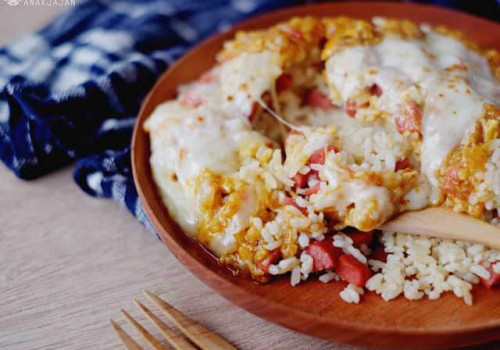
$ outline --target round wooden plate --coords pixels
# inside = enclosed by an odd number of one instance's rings
[[[359,305],[347,304],[340,299],[339,292],[345,287],[343,283],[322,284],[314,279],[291,288],[288,277],[265,285],[258,285],[246,278],[235,276],[228,270],[219,265],[213,257],[197,243],[190,240],[172,220],[162,202],[152,178],[149,162],[150,155],[149,138],[142,128],[143,123],[157,105],[176,96],[176,89],[178,85],[195,79],[214,64],[214,58],[225,40],[229,39],[237,29],[248,29],[263,28],[297,15],[330,16],[344,15],[367,19],[377,15],[409,19],[414,21],[445,25],[462,30],[478,43],[488,47],[500,48],[500,25],[486,20],[442,8],[411,4],[377,3],[355,3],[349,2],[311,5],[291,8],[267,14],[245,21],[232,30],[212,37],[191,50],[163,75],[146,98],[139,115],[133,137],[132,160],[135,183],[141,199],[149,217],[169,249],[189,270],[219,293],[231,301],[254,314],[298,331],[338,342],[371,346],[425,348],[438,348],[476,344],[500,339],[500,293],[479,287],[474,289],[474,307],[466,306],[463,301],[449,294],[436,301],[423,300],[410,302],[402,297],[387,303],[373,293],[366,293]]]

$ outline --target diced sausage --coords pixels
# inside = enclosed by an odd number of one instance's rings
[[[348,99],[345,104],[344,109],[347,114],[351,117],[355,117],[357,111],[357,107],[358,108],[356,103],[354,100]]]
[[[310,188],[306,189],[305,194],[305,196],[309,197],[310,196],[317,193],[318,192],[320,188],[320,184],[318,184]]]
[[[338,221],[338,214],[336,212],[332,211],[324,211],[323,213],[325,218],[326,218],[331,221],[336,222]]]
[[[331,146],[331,145],[320,149],[313,152],[310,157],[308,163],[311,164],[324,164],[326,159],[326,153],[332,151],[337,152],[339,151],[337,147],[335,146]]]
[[[272,250],[267,257],[257,263],[257,266],[263,271],[267,273],[270,265],[273,264],[277,263],[282,257],[282,253],[280,249],[281,248],[277,248],[273,250]]]
[[[345,254],[340,257],[338,261],[338,265],[335,271],[339,277],[343,280],[347,282],[355,285],[359,287],[364,287],[366,283],[370,278],[372,274],[371,270],[365,265],[360,262],[354,257],[348,254]]]
[[[384,263],[386,263],[388,254],[385,251],[385,249],[383,245],[379,243],[377,243],[372,247],[369,259],[380,261]]]
[[[309,245],[305,250],[307,254],[313,258],[313,272],[320,272],[325,270],[334,269],[337,267],[339,257],[343,254],[342,249],[333,246],[333,241],[332,237],[328,237],[321,241],[315,241],[309,244]]]
[[[403,158],[397,161],[396,162],[395,167],[395,171],[403,170],[409,168],[410,166],[410,159],[407,157],[403,157]]]
[[[255,102],[252,104],[252,108],[250,113],[248,117],[248,119],[251,123],[252,122],[257,112],[259,106],[257,102]]]
[[[295,199],[288,197],[287,196],[284,200],[283,205],[286,206],[288,205],[293,206],[303,213],[303,214],[307,216],[307,209],[298,205],[295,200]]]
[[[318,108],[325,110],[329,109],[333,107],[333,105],[329,98],[318,90],[319,89],[311,89],[307,94],[305,99],[305,103],[306,105]]]
[[[296,189],[297,188],[304,188],[307,184],[308,179],[308,175],[300,174],[302,173],[298,173],[291,179],[294,181]]]
[[[289,89],[293,84],[293,79],[292,75],[287,73],[283,73],[277,78],[276,83],[276,89],[277,93],[280,93]]]
[[[378,85],[377,84],[373,84],[369,89],[370,94],[376,96],[381,96],[383,92],[382,88]]]
[[[363,244],[367,244],[367,245],[371,244],[371,243],[373,239],[374,231],[362,232],[364,231],[353,231],[346,234],[353,240],[353,244],[356,248],[357,247],[361,246]]]
[[[490,289],[500,285],[500,273],[496,273],[493,269],[493,264],[489,266],[488,270],[490,274],[490,278],[487,279],[481,278],[481,281],[484,286]]]
[[[316,183],[320,181],[319,175],[318,171],[314,170],[312,170],[308,173],[308,177],[307,178],[309,186],[311,186],[311,181],[314,181]]]
[[[294,181],[295,187],[296,188],[302,189],[309,186],[314,185],[310,188],[316,187],[316,185],[319,185],[319,181],[320,181],[318,173],[316,170],[311,170],[306,174],[297,173],[292,179]]]

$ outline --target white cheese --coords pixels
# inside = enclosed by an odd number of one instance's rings
[[[423,120],[423,139],[421,149],[421,171],[429,180],[434,190],[432,200],[436,200],[439,194],[436,173],[449,153],[458,145],[465,136],[474,130],[475,121],[482,116],[484,100],[475,93],[466,82],[461,79],[448,80],[443,79],[429,82],[427,89],[427,97]]]
[[[423,130],[423,140],[421,152],[422,170],[432,186],[433,193],[432,200],[437,199],[439,192],[436,172],[441,166],[446,157],[473,129],[475,121],[482,116],[483,106],[487,100],[500,101],[500,86],[491,73],[487,60],[477,53],[467,48],[458,40],[430,31],[424,40],[405,40],[389,38],[376,45],[370,46],[358,46],[346,48],[329,58],[326,63],[326,71],[329,84],[335,86],[345,102],[354,95],[376,84],[382,89],[383,93],[380,98],[380,108],[390,113],[393,117],[401,113],[403,95],[411,87],[417,85],[422,89],[424,101]],[[446,70],[461,64],[466,70],[456,69]]]
[[[248,123],[242,119],[227,118],[220,114],[210,113],[209,109],[184,107],[178,101],[171,101],[158,106],[145,124],[145,128],[151,135],[151,162],[154,178],[160,189],[164,201],[176,221],[191,235],[195,235],[199,221],[199,200],[194,192],[192,181],[206,168],[219,173],[230,173],[239,169],[238,150],[241,145],[252,140],[265,141],[265,137],[251,129]]]
[[[262,94],[266,91],[269,91],[274,84],[276,79],[282,72],[275,56],[267,51],[259,53],[243,53],[227,62],[221,67],[220,74],[222,94],[224,98],[224,105],[230,114],[244,118],[248,117],[252,110],[254,102],[260,99]]]

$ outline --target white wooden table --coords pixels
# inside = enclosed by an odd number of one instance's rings
[[[110,201],[91,198],[82,192],[72,181],[72,168],[67,168],[35,181],[23,182],[0,165],[0,349],[123,349],[108,321],[112,316],[124,324],[118,313],[121,307],[131,311],[133,315],[140,315],[131,301],[145,289],[160,293],[167,301],[221,335],[242,349],[354,349],[348,346],[336,345],[291,331],[263,320],[231,304],[200,282],[183,267],[155,237],[145,230],[125,209]],[[35,29],[64,8],[56,7],[10,7],[0,0],[0,45],[15,36]]]

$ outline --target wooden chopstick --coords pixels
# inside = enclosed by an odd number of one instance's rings
[[[128,350],[143,350],[141,346],[130,337],[117,322],[112,319],[110,319],[110,321],[116,333],[121,340],[122,342]]]
[[[145,340],[155,349],[158,350],[168,350],[163,344],[150,333],[132,317],[129,313],[122,309],[121,313],[124,317],[137,331],[143,338]]]
[[[196,350],[196,348],[185,340],[185,339],[171,329],[170,327],[157,317],[146,307],[136,299],[133,300],[139,308],[149,319],[162,334],[173,347],[177,350]]]

